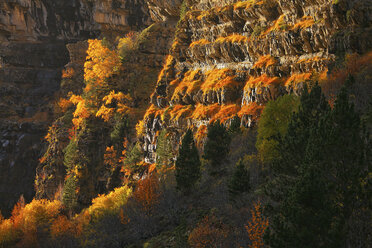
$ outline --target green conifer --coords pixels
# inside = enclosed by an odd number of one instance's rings
[[[249,172],[245,166],[245,165],[242,159],[240,159],[237,163],[232,177],[230,182],[228,186],[229,192],[232,198],[233,198],[240,194],[240,193],[247,192],[250,190],[250,176]]]
[[[200,177],[200,165],[201,165],[198,151],[195,145],[192,130],[188,129],[182,140],[182,143],[179,149],[179,154],[176,161],[176,175],[175,173],[177,184],[177,188],[184,193],[188,193],[194,186]]]
[[[224,169],[220,167],[227,158],[228,152],[229,154],[229,149],[231,138],[225,127],[218,120],[208,126],[207,140],[204,146],[204,158],[210,161],[211,166],[210,171],[211,174],[217,174],[219,173]]]

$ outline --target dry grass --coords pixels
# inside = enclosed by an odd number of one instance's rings
[[[211,122],[219,121],[222,123],[223,123],[237,115],[241,107],[236,104],[231,104],[229,105],[222,105],[220,108],[219,112],[215,114],[211,120]]]
[[[249,38],[245,36],[238,34],[233,34],[226,37],[220,37],[214,42],[221,43],[229,42],[232,43],[245,43],[249,41]]]
[[[209,90],[217,90],[225,88],[235,87],[239,85],[240,83],[235,80],[235,73],[233,70],[229,69],[214,69],[216,70],[211,70],[206,73],[206,78],[204,82],[201,86],[201,89],[205,95]]]
[[[242,106],[241,110],[238,112],[238,116],[241,118],[244,116],[252,116],[253,120],[257,120],[258,118],[261,114],[264,107],[265,106],[260,105],[255,102],[253,102],[248,105],[246,105]]]
[[[200,120],[204,120],[212,118],[215,114],[219,112],[221,106],[217,103],[211,105],[207,105],[197,104],[195,109],[191,117],[194,119]]]
[[[285,86],[288,86],[292,84],[297,84],[301,82],[304,82],[310,80],[312,73],[299,73],[301,74],[294,73],[296,74],[292,74],[287,80],[286,79]]]
[[[311,16],[305,16],[303,17],[291,28],[292,30],[303,29],[310,27],[314,24],[315,24],[314,18]]]
[[[264,68],[262,67],[266,68],[272,65],[275,65],[277,62],[277,60],[270,55],[264,55],[266,56],[261,56],[258,61],[254,64],[253,68]]]
[[[196,41],[195,41],[191,43],[189,47],[192,48],[196,46],[198,46],[210,44],[211,43],[207,40],[205,39],[201,39]]]
[[[246,91],[250,89],[250,88],[254,88],[258,86],[262,86],[265,87],[271,85],[276,85],[281,83],[283,81],[278,77],[270,77],[266,74],[264,74],[256,78],[254,77],[250,77],[246,84],[244,88],[244,91]]]

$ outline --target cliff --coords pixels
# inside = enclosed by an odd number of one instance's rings
[[[47,130],[53,119],[55,95],[60,93],[61,73],[63,68],[71,59],[76,71],[82,70],[82,66],[85,61],[85,53],[84,46],[80,43],[65,45],[77,41],[100,37],[114,38],[118,35],[122,35],[132,30],[140,30],[152,23],[144,1],[118,0],[97,1],[71,0],[56,1],[52,0],[6,0],[0,2],[0,127],[0,138],[1,144],[0,161],[0,208],[7,214],[22,193],[28,201],[34,197],[34,186],[35,169],[43,153],[42,142]],[[83,82],[80,78],[78,85],[77,89],[81,88]],[[80,57],[80,59],[69,58],[70,56]]]
[[[293,92],[297,93],[304,83],[310,81],[323,81],[327,76],[328,69],[335,63],[337,55],[355,52],[364,53],[371,49],[371,1],[333,1],[329,0],[299,1],[277,1],[273,0],[259,1],[202,1],[189,1],[190,10],[178,24],[176,36],[166,63],[159,77],[156,88],[151,98],[151,105],[144,118],[144,132],[142,137],[147,154],[146,160],[151,163],[155,161],[156,140],[158,131],[165,128],[173,130],[176,144],[186,127],[192,128],[201,142],[205,136],[206,125],[211,121],[220,120],[227,124],[235,116],[240,116],[242,126],[252,127],[266,102],[281,95]]]

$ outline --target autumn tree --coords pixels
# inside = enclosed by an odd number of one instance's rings
[[[176,174],[177,188],[181,191],[187,193],[192,189],[200,177],[200,167],[201,165],[198,151],[195,144],[192,131],[188,129],[182,140],[181,147],[180,145],[178,156],[176,162]]]
[[[263,216],[261,208],[261,204],[262,203],[259,202],[255,203],[252,210],[251,211],[251,219],[247,225],[245,227],[248,233],[249,238],[251,242],[252,243],[248,246],[251,248],[263,248],[264,246],[264,234],[269,225],[268,219]]]
[[[215,174],[221,172],[222,168],[221,169],[222,164],[226,159],[229,152],[229,147],[231,139],[224,125],[217,121],[208,126],[207,140],[204,146],[204,153],[203,157],[207,160],[209,160],[211,164],[210,173]]]
[[[133,194],[133,196],[135,200],[140,206],[142,210],[143,211],[149,216],[153,214],[153,212],[160,200],[160,198],[159,200],[161,194],[159,184],[159,180],[157,175],[153,174],[137,182],[136,188]]]

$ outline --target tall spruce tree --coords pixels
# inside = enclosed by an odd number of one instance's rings
[[[244,192],[248,192],[250,188],[250,175],[242,159],[240,159],[237,163],[232,177],[229,183],[228,188],[230,196],[234,199],[235,197]]]
[[[182,140],[182,143],[179,149],[179,154],[176,161],[176,173],[175,173],[177,184],[177,188],[181,191],[188,194],[200,177],[201,174],[200,169],[201,164],[198,151],[195,145],[192,130],[188,129]]]
[[[208,126],[207,140],[204,146],[204,158],[210,161],[211,166],[210,171],[211,174],[217,174],[222,170],[221,165],[226,159],[229,152],[229,149],[231,138],[228,132],[225,127],[218,120]]]
[[[352,213],[358,210],[356,206],[362,206],[355,203],[362,199],[361,181],[366,177],[367,167],[366,156],[367,152],[365,143],[366,137],[361,128],[359,117],[350,103],[345,88],[341,91],[336,102],[334,109],[330,110],[321,94],[319,86],[315,85],[309,95],[305,91],[301,101],[300,111],[293,116],[287,135],[280,143],[281,151],[281,157],[274,164],[274,174],[267,191],[272,201],[276,202],[273,215],[271,219],[271,229],[268,240],[271,247],[352,247],[347,237],[350,231],[349,222]]]

